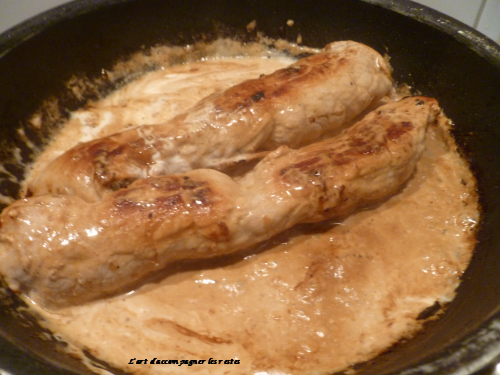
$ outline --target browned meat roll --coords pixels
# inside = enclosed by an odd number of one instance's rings
[[[435,122],[440,110],[435,99],[414,97],[382,106],[338,136],[295,150],[283,146],[270,153],[250,172],[237,182],[221,172],[208,169],[200,169],[181,174],[139,179],[127,187],[107,195],[97,202],[89,203],[76,196],[55,195],[39,196],[19,200],[4,210],[0,218],[0,272],[14,290],[24,290],[38,301],[57,306],[80,303],[123,290],[176,260],[206,258],[234,252],[265,240],[297,223],[316,222],[330,218],[343,217],[359,207],[388,198],[399,190],[412,174],[423,149],[427,126]]]
[[[262,156],[262,152],[273,150],[281,145],[299,147],[318,140],[327,133],[337,130],[368,107],[390,93],[392,86],[388,65],[382,56],[368,46],[350,41],[331,43],[319,53],[298,61],[287,68],[257,79],[246,81],[221,93],[207,97],[190,110],[163,124],[142,126],[79,145],[60,156],[28,184],[28,195],[65,194],[78,196],[90,202],[99,200],[104,194],[126,186],[131,182],[140,178],[186,172],[198,168],[220,168],[229,164]]]

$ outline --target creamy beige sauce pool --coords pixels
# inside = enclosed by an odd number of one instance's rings
[[[129,294],[50,312],[34,306],[52,330],[78,355],[84,350],[113,367],[135,374],[322,374],[346,368],[355,363],[372,358],[402,338],[410,336],[421,327],[422,321],[416,319],[422,311],[438,302],[442,305],[452,299],[460,278],[470,259],[474,245],[474,228],[478,220],[478,207],[474,192],[475,182],[466,164],[459,156],[447,132],[448,122],[442,118],[442,130],[431,130],[427,138],[427,147],[414,176],[400,193],[378,206],[358,212],[342,222],[299,226],[252,250],[216,260],[187,262],[169,268],[164,275]],[[159,123],[189,108],[201,98],[246,79],[254,78],[291,64],[290,58],[276,56],[216,59],[160,69],[141,78],[105,99],[75,113],[53,144],[39,158],[33,172],[76,143],[138,125]],[[204,363],[181,364],[182,360],[204,360]],[[179,364],[167,364],[169,360],[178,360]]]

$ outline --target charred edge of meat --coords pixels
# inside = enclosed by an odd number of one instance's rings
[[[425,320],[434,316],[440,311],[442,307],[440,303],[437,300],[434,304],[426,308],[418,315],[417,320]]]
[[[115,180],[114,180],[105,185],[104,186],[112,191],[117,191],[121,189],[126,188],[133,182],[136,180],[132,178],[125,178],[127,179]]]

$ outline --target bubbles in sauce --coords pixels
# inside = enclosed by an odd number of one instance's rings
[[[419,330],[426,319],[435,316],[438,310],[453,298],[461,275],[469,263],[475,243],[474,229],[479,217],[474,179],[466,164],[460,157],[448,133],[449,121],[443,117],[439,127],[429,130],[426,150],[413,177],[401,192],[380,205],[356,213],[342,222],[328,222],[317,225],[300,225],[253,249],[225,257],[203,261],[186,261],[173,265],[160,277],[128,294],[53,311],[47,311],[34,306],[49,328],[70,345],[73,354],[81,356],[95,372],[104,374],[108,371],[94,366],[84,351],[113,367],[135,374],[326,374],[372,358],[403,338],[409,337]],[[47,163],[65,150],[81,142],[143,124],[159,123],[189,108],[202,98],[246,79],[251,79],[289,65],[293,60],[283,54],[271,55],[254,52],[250,46],[246,57],[215,58],[174,66],[166,66],[139,78],[104,99],[74,113],[66,125],[34,165],[32,176]],[[153,360],[206,360],[201,364],[151,364]],[[209,364],[209,359],[230,360],[234,362]],[[149,363],[136,363],[147,358]]]

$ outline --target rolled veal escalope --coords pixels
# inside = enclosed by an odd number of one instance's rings
[[[392,86],[388,65],[382,56],[368,46],[350,41],[330,43],[320,53],[302,59],[288,67],[266,76],[243,82],[219,94],[212,95],[201,101],[190,110],[162,124],[142,126],[79,145],[60,156],[28,184],[27,195],[62,194],[78,196],[89,202],[95,202],[104,195],[123,187],[140,178],[186,172],[193,169],[206,168],[217,169],[244,160],[260,157],[267,152],[283,145],[295,148],[317,141],[327,134],[340,128],[361,113],[368,107],[390,93]]]
[[[388,198],[400,189],[412,174],[423,150],[426,130],[429,125],[435,123],[440,110],[436,100],[423,97],[410,97],[378,108],[338,136],[294,150],[284,146],[270,153],[250,172],[237,182],[217,170],[200,169],[181,174],[139,179],[127,187],[106,195],[99,202],[89,203],[78,197],[65,195],[36,196],[20,200],[5,209],[0,218],[0,271],[12,289],[29,293],[34,300],[56,306],[81,303],[120,291],[177,260],[208,258],[237,251],[265,240],[299,223],[316,222],[331,218],[342,218],[360,207]]]

